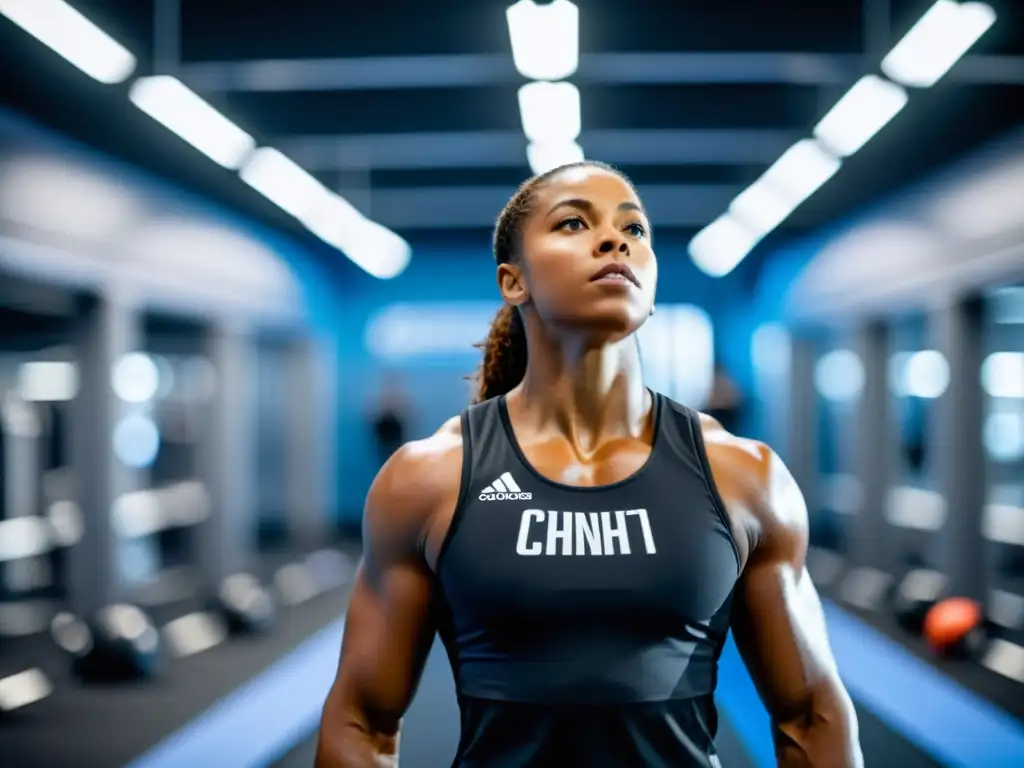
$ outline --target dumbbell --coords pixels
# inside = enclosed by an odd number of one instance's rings
[[[892,601],[893,614],[900,625],[909,631],[918,634],[922,631],[925,617],[930,609],[940,600],[946,596],[948,589],[948,580],[945,575],[935,570],[926,568],[916,568],[906,574],[895,591]]]
[[[55,642],[69,655],[73,674],[83,682],[118,682],[150,679],[159,673],[163,655],[160,634],[150,618],[138,607],[128,604],[113,604],[103,608],[86,621],[69,613],[59,613],[51,623],[51,634]]]
[[[232,634],[246,635],[263,633],[272,627],[276,618],[276,606],[273,598],[254,575],[246,573],[236,573],[224,579],[213,601],[213,608],[226,622],[228,631]]]

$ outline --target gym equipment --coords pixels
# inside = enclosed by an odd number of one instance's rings
[[[873,611],[877,609],[888,601],[894,580],[891,575],[875,568],[861,567],[848,571],[839,586],[838,591],[841,600],[862,610]]]
[[[928,610],[945,596],[948,589],[948,580],[945,575],[935,570],[924,568],[917,568],[909,572],[901,581],[893,596],[892,609],[899,624],[915,634],[921,633]]]
[[[923,622],[923,636],[934,653],[944,657],[963,658],[973,658],[983,647],[985,639],[985,632],[983,626],[983,613],[981,605],[975,601],[961,597],[949,597],[935,604],[927,612]]]
[[[127,604],[114,604],[102,608],[87,622],[67,613],[58,614],[51,623],[51,632],[55,642],[71,656],[73,674],[85,683],[133,681],[149,679],[157,675],[161,666],[162,648],[160,634],[150,618],[138,607]]]
[[[272,627],[276,618],[276,604],[270,593],[263,587],[255,576],[245,573],[237,573],[224,579],[214,600],[214,609],[225,619],[229,633],[248,635],[265,632]]]
[[[0,664],[0,721],[11,715],[33,705],[49,696],[53,691],[53,684],[48,676],[41,668],[34,666],[16,670],[7,668],[10,664]]]
[[[346,555],[339,551],[332,549],[321,549],[311,553],[306,557],[305,564],[317,585],[320,593],[339,588],[349,581],[354,574],[355,566]]]
[[[290,606],[298,605],[328,591],[342,587],[351,580],[354,575],[356,568],[350,557],[339,551],[331,549],[322,549],[311,553],[302,561],[287,564],[277,570],[273,579],[275,590],[283,604]]]

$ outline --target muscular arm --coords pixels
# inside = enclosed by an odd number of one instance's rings
[[[436,630],[432,618],[432,575],[425,560],[423,544],[435,509],[457,493],[462,439],[449,433],[403,447],[389,460],[376,479],[366,501],[363,536],[364,556],[355,583],[347,615],[338,673],[324,706],[317,743],[316,768],[391,768],[398,765],[398,737],[400,721],[413,696]],[[454,495],[450,486],[454,477]]]
[[[804,566],[807,550],[807,512],[801,492],[781,460],[764,446],[745,441],[744,458],[729,463],[742,469],[747,479],[743,486],[730,488],[731,495],[741,500],[752,539],[748,559],[737,587],[731,625],[739,649],[771,719],[777,759],[780,768],[859,768],[863,765],[855,710],[838,674],[829,644],[821,602]]]

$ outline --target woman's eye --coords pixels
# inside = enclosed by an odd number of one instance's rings
[[[628,226],[627,229],[634,237],[641,238],[646,235],[646,231],[642,224],[635,223]]]
[[[584,228],[584,222],[578,217],[571,217],[564,220],[559,224],[559,228],[566,229],[573,231],[578,231]]]

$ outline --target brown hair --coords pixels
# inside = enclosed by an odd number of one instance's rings
[[[520,311],[515,307],[504,303],[493,319],[486,339],[476,346],[483,351],[483,359],[475,377],[476,387],[474,402],[478,403],[507,393],[520,383],[525,375],[528,357],[525,329]],[[600,161],[586,160],[561,166],[527,180],[518,189],[501,212],[496,223],[493,239],[493,253],[497,264],[514,262],[520,258],[522,223],[533,211],[537,194],[550,180],[565,170],[582,167],[598,168],[616,174],[631,184],[628,178],[618,170]]]

